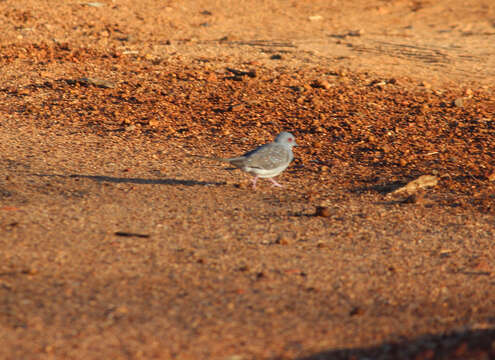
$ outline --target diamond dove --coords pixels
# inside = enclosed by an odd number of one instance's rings
[[[238,157],[228,158],[214,158],[198,156],[204,158],[229,163],[245,172],[254,175],[252,181],[254,190],[256,187],[257,178],[266,178],[272,182],[274,186],[283,187],[273,179],[287,168],[294,157],[292,150],[292,146],[297,146],[294,135],[288,132],[282,132],[277,136],[273,142],[265,144]]]

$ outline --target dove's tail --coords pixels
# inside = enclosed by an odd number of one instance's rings
[[[243,167],[245,163],[245,157],[241,156],[242,157],[230,158],[226,159],[222,159],[222,161],[227,162],[238,168],[243,168]]]
[[[229,163],[234,166],[238,168],[242,168],[244,164],[245,159],[244,157],[228,158],[209,157],[207,156],[189,154],[189,156],[194,157],[200,158],[208,160],[222,162]]]

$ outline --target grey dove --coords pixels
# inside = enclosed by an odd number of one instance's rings
[[[270,180],[274,186],[283,187],[273,179],[287,168],[294,157],[292,150],[292,146],[297,146],[294,135],[288,132],[282,132],[277,136],[273,142],[265,144],[238,157],[230,158],[214,158],[198,156],[204,158],[229,163],[245,172],[255,176],[252,180],[253,186],[255,190],[258,178],[266,178]]]

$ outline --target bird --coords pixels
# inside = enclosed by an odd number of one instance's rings
[[[237,168],[254,176],[252,179],[253,189],[256,189],[256,185],[258,178],[265,178],[271,181],[274,186],[283,187],[272,178],[283,172],[290,164],[294,157],[292,150],[293,146],[297,146],[294,135],[289,132],[282,132],[276,136],[273,142],[262,145],[240,156],[231,158],[226,158],[208,157],[195,155],[195,156],[211,160],[229,163]]]

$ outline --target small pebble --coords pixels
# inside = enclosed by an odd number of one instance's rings
[[[86,85],[91,85],[102,88],[115,88],[115,84],[113,82],[101,79],[93,78],[81,78],[80,80],[79,78],[79,83]]]
[[[104,3],[96,2],[91,2],[83,4],[91,7],[102,7],[106,5]]]
[[[275,244],[282,245],[288,245],[289,243],[289,241],[287,237],[283,235],[279,235],[275,241],[274,242]]]
[[[329,208],[324,206],[317,206],[316,209],[315,216],[325,217],[329,217],[331,216]]]
[[[430,89],[431,88],[431,84],[425,81],[423,81],[419,84],[422,86],[427,89]]]
[[[464,99],[462,98],[458,98],[454,101],[454,105],[459,108],[465,107],[464,106]]]
[[[329,90],[332,86],[329,82],[325,80],[318,79],[316,80],[315,80],[311,83],[311,87],[316,88],[323,88]]]
[[[309,20],[312,21],[318,21],[323,19],[324,18],[320,15],[312,15],[314,16],[309,16]]]

